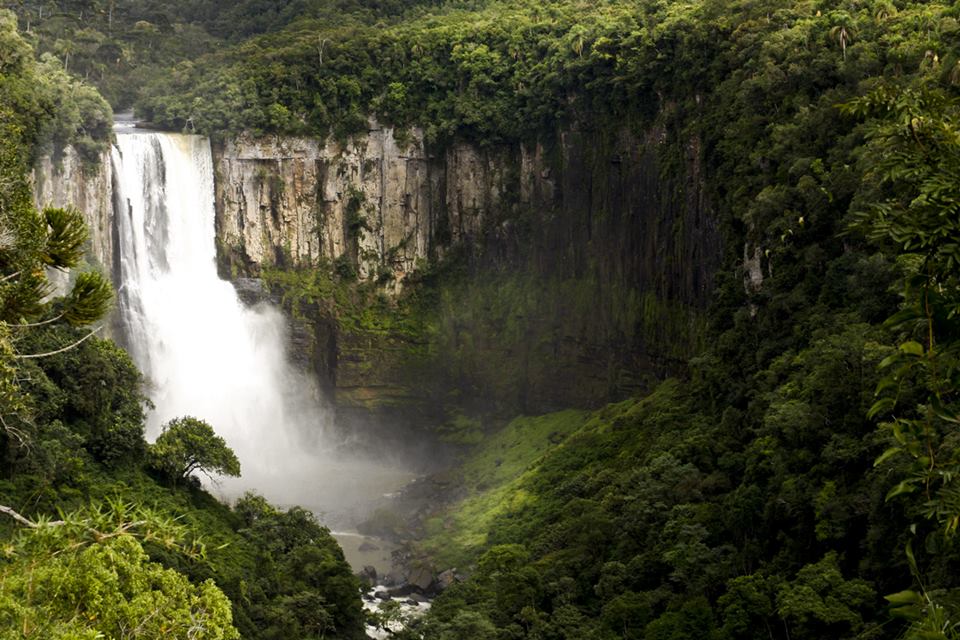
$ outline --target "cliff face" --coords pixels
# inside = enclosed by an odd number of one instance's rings
[[[687,142],[683,172],[664,181],[658,151],[668,143],[661,131],[640,139],[628,134],[565,133],[555,145],[507,146],[482,149],[459,143],[435,154],[427,151],[417,130],[402,144],[390,128],[379,128],[346,144],[300,139],[235,139],[215,146],[217,229],[225,275],[256,275],[262,266],[307,267],[340,261],[353,263],[361,280],[379,277],[396,290],[424,261],[441,259],[449,250],[466,248],[476,256],[499,263],[535,252],[543,265],[573,276],[597,265],[616,282],[630,277],[632,283],[663,298],[696,305],[704,303],[719,254],[719,234],[703,196],[697,140]]]
[[[67,147],[60,158],[42,157],[33,169],[33,182],[34,200],[40,209],[47,206],[60,207],[73,206],[83,213],[90,232],[88,256],[109,274],[113,264],[113,192],[109,151],[104,151],[96,165],[86,165],[71,147]]]
[[[39,209],[49,206],[61,208],[73,207],[81,211],[88,227],[89,236],[86,260],[106,273],[112,274],[114,270],[113,184],[109,151],[104,151],[95,166],[84,162],[72,147],[66,147],[58,157],[44,156],[35,165],[32,174],[34,201]],[[48,275],[58,293],[67,293],[70,275],[56,270],[48,270]],[[119,337],[116,314],[111,314],[99,336],[104,337]]]
[[[389,131],[379,130],[357,142],[343,146],[304,139],[234,140],[215,148],[216,192],[218,238],[234,273],[257,273],[261,266],[297,267],[318,265],[322,260],[349,259],[357,266],[361,279],[376,275],[379,264],[389,263],[400,280],[415,267],[417,257],[425,257],[431,237],[430,203],[420,201],[428,175],[425,155],[416,149],[401,150]]]
[[[400,138],[389,128],[375,128],[347,143],[301,139],[236,139],[214,144],[217,243],[221,272],[252,300],[268,295],[285,302],[294,327],[291,351],[329,390],[344,424],[445,425],[455,432],[468,431],[489,418],[578,406],[589,407],[642,390],[654,379],[673,373],[698,349],[713,274],[720,261],[720,238],[704,188],[698,140],[677,140],[656,129],[641,137],[625,132],[567,131],[548,144],[478,147],[459,143],[432,152],[416,131]],[[108,270],[113,263],[113,193],[108,156],[89,169],[69,149],[59,163],[45,158],[33,172],[37,204],[74,205],[84,212],[91,229],[91,256]]]
[[[376,314],[331,304],[299,305],[296,314],[297,350],[313,368],[333,392],[342,415],[381,414],[380,422],[469,422],[479,415],[540,411],[572,406],[591,406],[642,389],[654,378],[674,372],[696,349],[702,330],[702,315],[720,259],[720,234],[705,196],[698,140],[674,140],[658,129],[641,137],[625,132],[568,131],[551,143],[486,147],[456,144],[435,152],[425,146],[418,131],[400,141],[390,128],[376,128],[346,144],[298,139],[235,139],[215,145],[217,231],[222,275],[234,278],[312,267],[379,284],[393,301]],[[431,303],[405,306],[403,291],[444,262],[459,264],[456,275],[430,279]]]

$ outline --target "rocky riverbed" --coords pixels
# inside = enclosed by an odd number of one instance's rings
[[[390,638],[393,632],[403,629],[413,620],[425,614],[431,608],[431,599],[427,597],[414,592],[406,595],[390,595],[397,592],[396,588],[391,589],[382,584],[372,587],[363,593],[363,605],[365,610],[371,614],[375,624],[367,624],[366,628],[367,636],[375,640]]]

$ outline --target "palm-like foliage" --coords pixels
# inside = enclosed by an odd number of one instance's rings
[[[904,305],[885,324],[900,335],[901,342],[896,352],[881,363],[885,376],[880,383],[871,415],[892,415],[886,425],[893,437],[892,445],[875,461],[878,465],[896,457],[909,460],[905,477],[888,493],[887,499],[911,494],[912,513],[937,525],[927,536],[927,549],[954,538],[960,530],[960,450],[956,433],[960,422],[960,190],[960,101],[929,80],[907,88],[884,83],[869,94],[842,107],[847,113],[867,119],[868,151],[864,156],[867,200],[873,204],[863,207],[854,215],[854,226],[869,238],[899,254],[906,271]],[[906,556],[921,588],[887,596],[896,614],[914,621],[907,638],[957,638],[960,627],[960,609],[948,598],[926,588],[909,544]]]
[[[89,234],[81,213],[77,210],[72,208],[56,208],[48,207],[42,211],[48,228],[46,247],[41,259],[46,265],[57,268],[66,268],[75,266],[83,257],[85,243]]]

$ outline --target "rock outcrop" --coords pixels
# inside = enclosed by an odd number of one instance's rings
[[[472,147],[457,146],[447,154],[447,162],[428,156],[418,135],[402,146],[388,127],[343,143],[305,139],[238,139],[225,142],[215,149],[217,185],[218,237],[232,272],[256,273],[261,266],[312,266],[345,258],[355,264],[360,278],[382,277],[386,268],[396,287],[421,261],[480,229],[483,211],[498,203],[501,187],[487,178],[487,173],[496,173],[497,162],[486,163]],[[440,225],[452,230],[451,237],[437,243]],[[446,184],[454,185],[453,198],[445,198]],[[442,169],[449,163],[451,176]]]
[[[73,206],[83,213],[90,231],[88,258],[97,263],[105,272],[110,273],[113,267],[113,192],[109,151],[103,151],[97,164],[85,163],[71,147],[67,147],[58,157],[44,156],[34,166],[33,177],[34,200],[40,209],[47,206],[62,207]]]

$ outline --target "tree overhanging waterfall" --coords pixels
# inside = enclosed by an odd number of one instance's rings
[[[338,518],[362,502],[363,485],[377,475],[369,463],[345,461],[340,454],[334,464],[324,437],[331,421],[314,383],[286,362],[286,323],[278,311],[265,303],[249,309],[238,298],[232,285],[218,277],[215,264],[213,167],[209,140],[201,136],[148,132],[120,133],[112,157],[120,271],[119,308],[128,348],[147,379],[148,393],[155,406],[148,419],[148,438],[156,438],[166,421],[189,414],[209,422],[241,459],[242,478],[223,482],[222,489],[229,496],[251,489],[281,503],[300,503]],[[371,485],[368,498],[378,496],[383,489]]]

